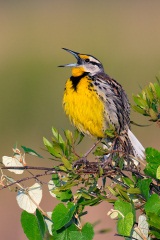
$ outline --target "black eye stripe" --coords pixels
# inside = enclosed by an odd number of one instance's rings
[[[90,59],[85,59],[85,62],[90,63],[94,65],[97,65],[98,67],[99,63],[92,61],[88,60]]]
[[[103,68],[102,64],[99,62],[97,62],[93,60],[91,62],[91,60],[87,58],[87,59],[84,60],[84,62],[91,64],[94,66],[98,66],[99,68]]]
[[[97,65],[98,67],[99,63],[92,61],[90,61],[91,64],[96,65]]]

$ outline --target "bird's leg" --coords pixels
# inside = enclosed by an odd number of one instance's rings
[[[119,141],[122,147],[124,154],[123,152],[123,156],[125,161],[125,165],[129,168],[127,169],[132,169],[136,167],[136,161],[131,158],[131,154],[133,154],[133,156],[134,156],[132,147],[130,145],[127,141],[126,137],[125,136],[125,131],[123,136],[123,133],[122,131],[121,136],[119,136]]]
[[[123,157],[124,159],[124,163],[126,167],[127,165],[128,169],[132,169],[136,166],[134,161],[130,156],[130,152],[131,154],[132,150],[126,140],[125,133],[121,132],[121,135],[117,135],[115,139],[114,140],[112,147],[111,153],[110,155],[110,159],[109,164],[110,162],[112,166],[112,158],[114,155],[116,151],[117,153],[119,158]]]
[[[116,147],[118,143],[116,142],[119,141],[119,136],[117,135],[112,142],[111,146],[109,150],[110,153],[107,154],[103,156],[104,161],[103,162],[102,167],[105,168],[106,166],[110,166],[113,167],[113,155],[114,157],[115,153],[118,153],[118,149],[117,151]]]
[[[103,159],[103,165],[102,163],[104,169],[106,166],[113,166],[112,161],[112,154],[107,154],[109,155],[104,155],[103,157],[104,161]]]
[[[87,157],[99,143],[100,143],[101,139],[98,139],[93,145],[84,155],[84,156],[79,159],[73,163],[73,168],[77,165],[82,165],[83,164],[88,165],[86,164],[90,161],[87,160]]]

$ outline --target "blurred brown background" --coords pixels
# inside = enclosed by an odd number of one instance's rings
[[[143,87],[151,81],[155,81],[155,75],[160,76],[160,0],[151,1],[147,0],[135,1],[122,0],[90,1],[67,1],[63,0],[57,1],[20,1],[0,1],[0,117],[0,155],[11,156],[13,146],[17,141],[19,147],[23,145],[32,148],[44,156],[42,137],[51,138],[51,127],[54,126],[60,130],[72,127],[63,112],[61,101],[65,82],[70,73],[70,69],[56,68],[59,64],[72,63],[75,59],[60,48],[65,47],[83,53],[88,53],[98,58],[103,64],[106,72],[120,82],[126,91],[132,104],[132,94],[140,92],[140,86]],[[21,228],[20,221],[21,212],[15,200],[16,193],[5,190],[0,192],[0,211],[1,215],[0,230],[0,238],[6,240],[22,240],[26,238]],[[107,218],[107,212],[112,206],[104,202],[97,208],[88,208],[89,214],[84,221],[94,222],[101,219],[102,221],[95,229],[107,228],[112,231],[103,235],[96,234],[94,239],[123,239],[115,236],[114,221]],[[134,133],[144,145],[159,148],[157,127],[153,125],[147,128],[131,127]],[[47,211],[52,210],[56,201],[50,197],[46,189],[42,204],[43,209]],[[46,159],[28,158],[28,165],[52,166],[52,162]],[[148,123],[145,117],[132,113],[132,120],[142,124]],[[93,141],[86,137],[80,151],[85,152]]]

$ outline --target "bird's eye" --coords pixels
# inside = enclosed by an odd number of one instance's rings
[[[89,59],[85,59],[85,62],[89,62],[90,60]]]

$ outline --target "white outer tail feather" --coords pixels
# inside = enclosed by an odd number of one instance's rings
[[[133,147],[133,151],[135,155],[135,157],[136,157],[141,160],[144,160],[145,158],[145,150],[141,143],[139,141],[131,131],[132,130],[128,129],[128,136],[130,140]]]

